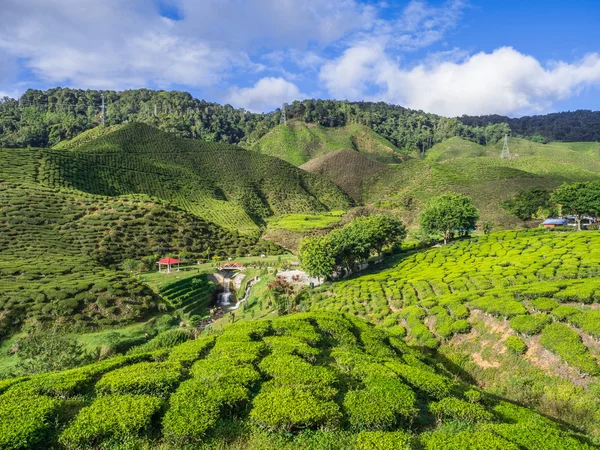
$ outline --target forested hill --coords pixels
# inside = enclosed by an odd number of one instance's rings
[[[571,112],[565,112],[517,118],[511,118],[499,115],[471,116],[463,116],[459,118],[460,122],[467,126],[474,127],[505,123],[509,125],[513,135],[530,138],[543,142],[554,141],[576,142],[581,141],[593,142],[600,141],[600,111],[579,110]]]
[[[102,92],[105,97],[105,121],[108,126],[130,122],[143,122],[179,136],[213,142],[233,143],[248,147],[281,122],[281,109],[265,114],[258,114],[193,98],[189,93],[174,91],[169,92],[144,89],[117,92],[54,88],[46,91],[29,90],[19,99],[3,98],[0,102],[0,147],[50,147],[99,125],[101,121]],[[450,137],[457,136],[481,144],[494,144],[512,129],[512,135],[531,138],[539,134],[542,140],[567,140],[571,141],[600,140],[600,113],[582,111],[519,119],[511,119],[499,116],[447,118],[386,103],[356,102],[329,100],[305,100],[294,102],[286,108],[286,117],[327,127],[339,127],[351,124],[366,125],[400,149],[411,152],[422,152]],[[538,125],[524,125],[529,120]]]

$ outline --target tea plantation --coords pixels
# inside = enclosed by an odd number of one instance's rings
[[[350,315],[307,313],[281,317],[270,321],[256,321],[230,325],[223,330],[166,350],[112,358],[92,365],[63,372],[0,381],[0,447],[7,449],[38,448],[174,448],[351,449],[592,449],[584,437],[528,409],[488,395],[457,378],[419,352],[409,348],[402,339]]]
[[[161,300],[145,285],[116,269],[127,258],[139,260],[147,256],[181,255],[193,261],[217,254],[224,256],[280,252],[276,245],[260,240],[256,235],[244,235],[228,230],[181,210],[142,195],[116,198],[88,194],[80,191],[51,189],[36,182],[43,153],[34,149],[3,149],[0,156],[0,338],[26,324],[38,322],[59,323],[78,329],[117,325],[146,318],[157,311]]]
[[[69,150],[48,150],[43,152],[38,166],[37,179],[45,185],[55,188],[71,188],[94,194],[112,196],[143,194],[166,201],[196,216],[228,229],[255,234],[269,216],[293,213],[313,213],[347,209],[352,201],[333,183],[317,175],[304,172],[281,160],[233,146],[179,138],[144,124],[131,123]]]
[[[550,349],[584,372],[596,375],[600,370],[582,343],[581,357],[574,358],[575,347],[570,345],[565,333],[551,333],[547,326],[551,321],[561,321],[572,325],[595,338],[600,338],[600,328],[596,325],[598,313],[587,306],[600,301],[600,234],[594,232],[550,233],[540,230],[526,231],[497,233],[410,255],[401,259],[392,267],[371,275],[366,275],[331,285],[332,295],[315,294],[306,306],[311,309],[335,310],[361,316],[391,328],[405,327],[409,343],[418,347],[436,348],[455,334],[470,332],[469,318],[471,311],[477,310],[510,322],[512,329],[522,335],[530,336],[542,333],[542,343]]]

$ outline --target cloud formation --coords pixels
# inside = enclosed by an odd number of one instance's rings
[[[237,107],[241,107],[254,112],[260,112],[274,109],[282,106],[283,103],[289,103],[295,100],[302,100],[308,96],[303,94],[295,84],[287,81],[280,77],[266,77],[261,79],[253,87],[245,88],[233,87],[230,91],[227,97],[228,102]]]
[[[420,64],[411,68],[404,68],[390,57],[382,46],[365,43],[347,50],[338,58],[325,64],[321,69],[320,78],[333,96],[340,98],[378,100],[448,116],[492,114],[519,114],[538,113],[547,111],[555,101],[567,98],[587,87],[600,84],[600,55],[593,53],[574,63],[554,62],[547,67],[531,56],[523,54],[510,47],[500,48],[491,53],[479,53],[459,60],[434,58],[427,64]]]
[[[3,0],[0,18],[0,93],[21,92],[28,87],[67,85],[74,87],[118,90],[141,87],[198,90],[213,96],[210,100],[225,101],[255,111],[262,111],[305,96],[304,92],[324,92],[326,96],[354,100],[380,100],[446,115],[499,113],[513,115],[548,111],[556,101],[576,95],[583,89],[600,84],[600,58],[596,52],[576,62],[541,62],[512,48],[503,47],[487,53],[474,53],[448,46],[446,41],[469,9],[467,0],[449,0],[434,7],[428,0],[413,0],[402,3],[359,0],[201,0]]]

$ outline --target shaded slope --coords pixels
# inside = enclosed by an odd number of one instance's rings
[[[300,168],[312,173],[317,173],[332,181],[357,202],[361,201],[361,187],[364,180],[382,171],[386,170],[386,165],[377,161],[370,159],[363,154],[353,150],[347,149],[341,149],[314,159],[300,166]]]
[[[120,325],[145,318],[158,312],[159,299],[141,282],[114,268],[128,258],[139,261],[144,257],[180,255],[193,261],[217,254],[223,256],[277,251],[273,244],[260,240],[254,235],[240,235],[181,210],[154,201],[143,195],[113,198],[92,195],[81,192],[50,189],[35,182],[39,162],[43,159],[45,150],[27,149],[2,149],[0,153],[0,339],[25,324],[32,325],[38,322],[69,326],[78,329]]]
[[[521,190],[537,187],[551,190],[566,182],[600,180],[600,158],[585,145],[580,149],[567,144],[555,143],[545,145],[519,139],[510,139],[509,146],[513,160],[500,160],[502,142],[485,148],[459,138],[453,138],[435,146],[431,152],[426,152],[423,159],[412,159],[397,165],[391,165],[387,170],[375,174],[363,182],[362,202],[400,210],[411,225],[415,226],[420,212],[429,199],[444,192],[458,192],[470,196],[480,210],[482,221],[492,220],[497,226],[506,227],[521,226],[523,222],[505,212],[498,202],[510,199]]]
[[[475,387],[456,377],[418,351],[410,349],[402,339],[349,315],[309,313],[231,325],[220,334],[204,336],[169,349],[116,358],[74,370],[0,382],[0,446],[10,448],[34,448],[42,443],[60,448],[105,448],[121,442],[134,443],[141,448],[192,448],[202,445],[208,448],[227,448],[232,441],[237,448],[317,449],[338,448],[362,450],[380,448],[436,450],[444,448],[467,449],[538,450],[542,441],[545,448],[589,449],[582,436],[530,410],[482,393]]]
[[[41,165],[40,180],[52,187],[68,187],[95,194],[114,196],[133,194],[143,194],[169,202],[197,216],[227,228],[254,233],[268,216],[289,213],[308,213],[347,208],[351,203],[337,186],[317,175],[306,173],[281,160],[228,145],[183,139],[143,124],[133,123],[77,147],[71,151],[47,150]]]
[[[374,160],[386,163],[398,163],[407,157],[391,143],[364,125],[350,124],[343,127],[328,128],[291,119],[286,125],[279,125],[259,139],[256,143],[252,144],[250,148],[261,153],[277,157],[298,166],[303,164],[313,159],[343,148],[349,148],[357,151]]]

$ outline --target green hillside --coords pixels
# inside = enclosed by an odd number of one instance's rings
[[[442,360],[450,360],[490,391],[528,405],[582,429],[600,439],[600,427],[597,419],[600,403],[595,393],[600,383],[600,317],[597,307],[600,302],[600,234],[593,232],[549,233],[542,230],[497,233],[399,257],[383,270],[335,283],[317,290],[303,308],[313,311],[337,311],[363,317],[389,328],[393,332],[407,335],[407,343],[415,348],[438,350]]]
[[[410,349],[402,339],[351,316],[330,314],[303,314],[230,326],[221,333],[205,336],[170,349],[118,357],[78,369],[32,377],[0,381],[0,447],[5,448],[115,448],[127,443],[127,448],[149,448],[374,449],[540,449],[591,449],[579,435],[561,425],[527,409],[486,394],[437,365],[421,353]]]
[[[2,149],[0,153],[0,339],[24,326],[55,324],[85,330],[143,320],[157,313],[162,301],[144,284],[120,271],[116,267],[129,257],[138,261],[145,257],[179,256],[192,261],[217,255],[229,256],[280,252],[277,247],[254,236],[227,230],[188,213],[140,195],[115,198],[93,195],[73,190],[53,190],[38,183],[39,163],[46,157],[44,151],[32,149]]]
[[[274,128],[249,147],[260,153],[277,157],[297,166],[301,165],[313,159],[344,148],[355,150],[374,160],[386,163],[396,163],[406,159],[406,155],[388,141],[364,125],[352,124],[336,128],[328,128],[291,119],[286,125],[280,125]]]
[[[486,148],[456,137],[435,146],[421,159],[412,159],[396,165],[361,180],[363,203],[400,210],[409,224],[416,225],[418,214],[428,199],[441,193],[451,191],[465,194],[472,198],[476,206],[480,209],[482,221],[492,220],[497,226],[510,227],[522,226],[521,220],[511,216],[499,206],[499,202],[513,197],[519,190],[539,187],[551,190],[566,182],[600,180],[600,156],[592,145],[574,143],[570,144],[561,143],[539,144],[520,139],[510,139],[509,146],[513,160],[500,160],[502,142]]]
[[[135,123],[126,125],[112,132],[78,146],[73,150],[49,150],[42,152],[38,177],[41,182],[52,188],[66,187],[98,195],[113,196],[143,194],[165,201],[206,220],[226,228],[243,232],[256,232],[269,216],[290,213],[312,213],[336,209],[347,209],[351,202],[334,184],[316,175],[306,173],[280,160],[232,146],[179,138],[146,125]]]

